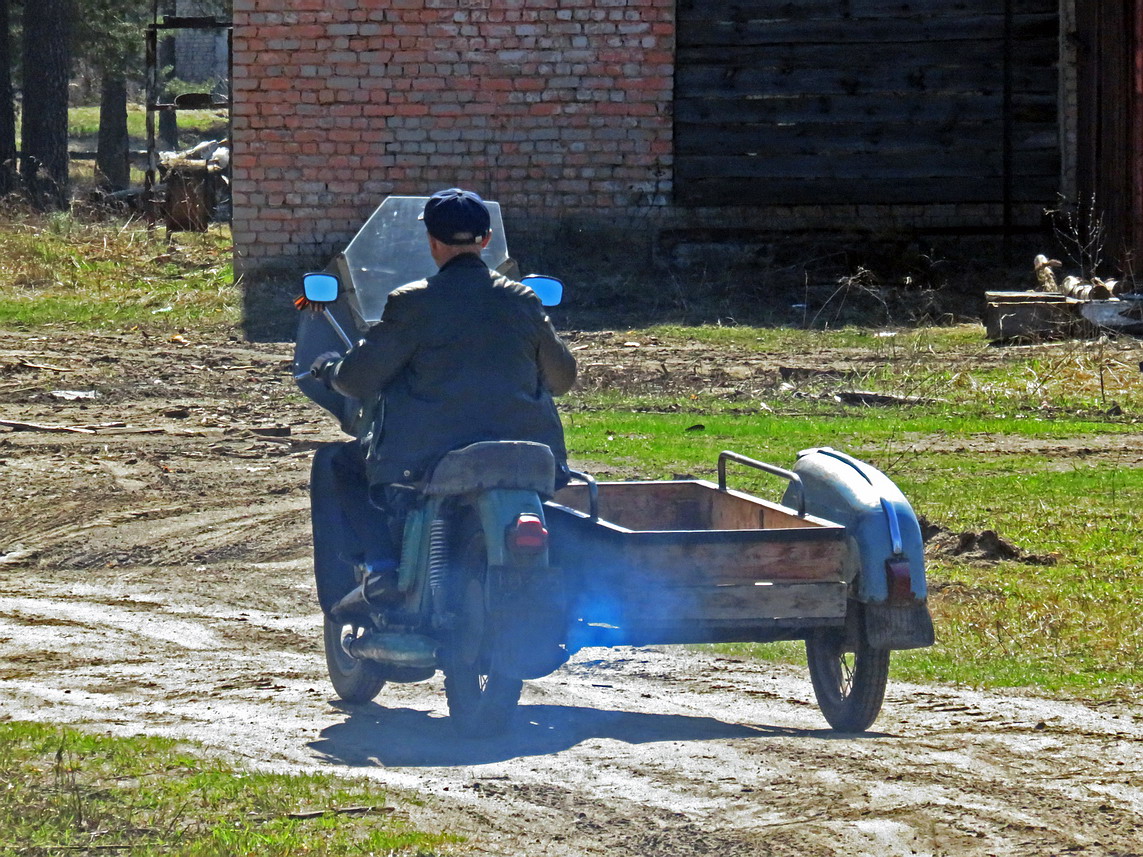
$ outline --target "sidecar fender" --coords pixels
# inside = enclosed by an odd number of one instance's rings
[[[801,451],[793,470],[802,480],[807,512],[844,525],[854,559],[852,566],[851,595],[862,607],[865,633],[870,644],[878,648],[902,649],[932,645],[933,629],[928,607],[922,533],[916,515],[904,495],[886,475],[870,465],[844,453],[827,447]]]

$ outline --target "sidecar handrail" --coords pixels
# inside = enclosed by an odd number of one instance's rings
[[[567,472],[572,477],[584,483],[587,487],[589,502],[589,519],[595,522],[598,518],[598,486],[594,477],[586,473],[573,470],[569,468]]]
[[[788,480],[798,496],[796,509],[799,517],[806,517],[806,503],[804,490],[801,477],[792,471],[747,457],[731,451],[722,451],[718,459],[718,486],[720,491],[724,492],[728,491],[726,476],[726,461],[732,461],[761,470]]]

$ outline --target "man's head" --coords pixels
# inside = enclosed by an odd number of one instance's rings
[[[422,216],[429,235],[441,243],[451,246],[468,246],[481,244],[489,233],[491,218],[487,207],[481,197],[474,192],[455,188],[436,192],[427,202]]]

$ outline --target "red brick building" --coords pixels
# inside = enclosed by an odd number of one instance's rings
[[[423,194],[453,183],[476,189],[519,219],[540,214],[644,210],[670,197],[671,146],[670,102],[673,83],[674,0],[316,0],[234,0],[234,233],[241,271],[313,265],[341,248],[379,201],[391,193]]]
[[[747,247],[746,261],[759,258],[759,236],[804,231],[998,238],[1044,234],[1043,210],[1090,188],[1121,186],[1123,164],[1140,163],[1138,61],[1138,0],[911,0],[508,0],[233,0],[234,233],[238,269],[251,284],[277,282],[329,260],[386,194],[422,194],[457,183],[501,201],[515,254],[530,268],[553,265],[552,247],[573,248],[587,265],[675,261],[693,247]],[[1122,92],[1115,103],[1076,110],[1095,68]],[[1109,76],[1092,45],[1122,36]],[[1102,157],[1091,140],[1111,129],[1117,145]],[[1122,231],[1125,248],[1139,227],[1128,205]]]

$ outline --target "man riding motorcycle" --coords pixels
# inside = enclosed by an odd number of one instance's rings
[[[424,478],[446,452],[482,440],[525,440],[550,446],[560,473],[567,468],[562,427],[552,397],[569,391],[576,377],[576,359],[559,337],[536,295],[527,287],[490,270],[479,255],[491,238],[490,214],[482,199],[472,191],[453,188],[435,193],[426,204],[423,215],[431,254],[440,271],[432,277],[403,286],[389,295],[380,321],[344,357],[330,352],[315,359],[310,373],[338,392],[365,402],[380,401],[368,436],[314,458],[314,481],[331,482],[368,563],[394,565],[398,553],[393,543],[361,507],[366,481],[375,503],[388,504],[391,518],[397,496],[390,486],[412,486]],[[323,609],[327,610],[352,584],[352,574],[342,571],[332,586],[318,585]]]

